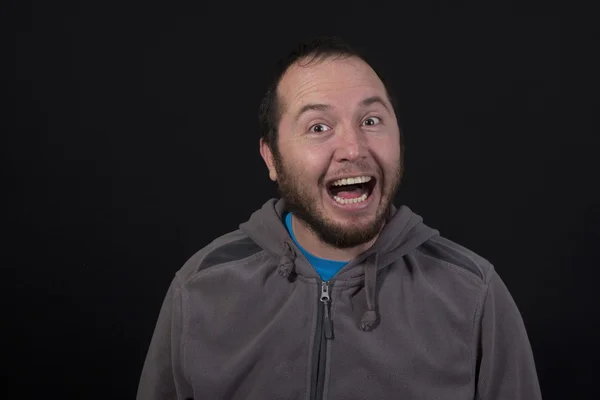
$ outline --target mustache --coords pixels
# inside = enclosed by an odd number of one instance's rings
[[[341,168],[335,171],[331,171],[325,172],[319,177],[319,183],[322,184],[336,177],[350,175],[360,175],[379,176],[379,169],[367,161],[362,160],[350,164],[346,164]]]

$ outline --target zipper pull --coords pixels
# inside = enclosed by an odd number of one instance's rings
[[[322,282],[321,298],[321,302],[326,303],[330,301],[329,291],[328,282],[324,282],[326,281]]]
[[[333,339],[333,330],[332,321],[330,317],[330,313],[329,308],[330,304],[329,287],[327,282],[323,282],[322,285],[321,295],[321,299],[320,299],[323,304],[324,310],[324,322],[323,320],[324,328],[324,334],[326,339]]]

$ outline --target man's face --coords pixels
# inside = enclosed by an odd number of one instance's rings
[[[379,233],[385,220],[386,212],[396,193],[402,174],[399,127],[384,86],[370,66],[358,58],[353,57],[342,59],[329,59],[313,62],[308,65],[294,65],[285,73],[278,87],[278,97],[283,111],[278,132],[278,151],[273,155],[266,144],[261,144],[261,152],[269,167],[271,179],[277,181],[281,195],[294,215],[303,221],[323,242],[338,248],[354,247],[369,241]]]

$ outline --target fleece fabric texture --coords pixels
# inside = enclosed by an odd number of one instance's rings
[[[286,210],[284,201],[271,199],[236,230],[217,239],[198,252],[176,273],[165,297],[142,371],[137,400],[208,399],[303,399],[432,399],[539,400],[541,396],[532,351],[521,315],[507,288],[490,262],[471,251],[441,236],[406,206],[390,208],[387,223],[375,244],[367,251],[345,265],[325,287],[321,278],[291,238],[283,222]]]

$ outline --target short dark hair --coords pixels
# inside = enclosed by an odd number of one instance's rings
[[[390,84],[374,66],[367,59],[366,55],[350,45],[338,36],[318,37],[306,42],[301,42],[289,53],[276,63],[274,74],[261,102],[259,110],[259,120],[261,137],[277,158],[278,154],[278,128],[283,110],[277,94],[279,84],[283,76],[290,66],[301,60],[307,59],[307,63],[330,58],[343,58],[356,57],[361,59],[371,66],[384,85],[387,95],[398,119],[397,103]]]

